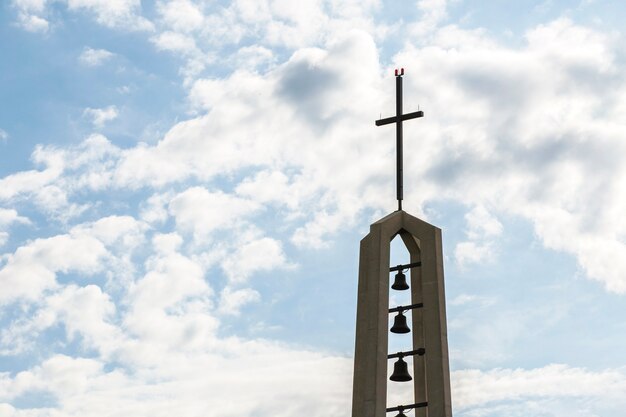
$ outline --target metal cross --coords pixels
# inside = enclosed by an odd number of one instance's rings
[[[375,122],[376,126],[380,126],[393,123],[396,123],[396,146],[397,144],[396,165],[397,176],[396,180],[397,190],[398,210],[402,210],[403,188],[403,132],[402,121],[422,117],[424,116],[423,112],[419,111],[406,114],[402,114],[402,77],[404,74],[404,69],[402,68],[399,73],[398,69],[395,70],[396,82],[396,116],[377,120]]]

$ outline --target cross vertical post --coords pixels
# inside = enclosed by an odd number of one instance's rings
[[[399,71],[395,69],[396,83],[396,116],[375,121],[376,126],[386,125],[387,124],[396,123],[396,183],[398,206],[398,211],[402,210],[403,190],[403,127],[402,122],[405,120],[409,120],[415,118],[423,117],[423,112],[421,111],[403,114],[403,107],[402,78],[404,74],[404,70],[403,68]]]
[[[402,75],[398,75],[396,78],[396,118],[398,119],[396,123],[396,143],[397,153],[396,158],[397,174],[396,178],[398,207],[398,210],[402,210],[403,190],[403,127],[401,118],[403,109],[402,84]]]

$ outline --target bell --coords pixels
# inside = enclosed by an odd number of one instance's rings
[[[394,370],[390,378],[391,381],[400,382],[405,382],[413,380],[408,371],[408,367],[406,362],[400,357],[394,365]]]
[[[394,417],[407,417],[403,412],[401,409],[398,414]]]
[[[395,316],[394,321],[394,323],[390,330],[392,333],[396,333],[401,334],[410,332],[410,328],[408,327],[407,322],[406,316],[404,316],[402,311],[399,311],[397,316]]]
[[[409,289],[409,287],[406,281],[406,277],[404,273],[402,271],[398,271],[398,273],[396,274],[394,282],[391,288],[395,290],[405,290]]]

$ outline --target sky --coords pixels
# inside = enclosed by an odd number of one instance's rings
[[[442,229],[453,408],[456,417],[622,417],[626,402],[626,111],[626,6],[620,1],[380,0],[5,0],[0,7],[0,417],[82,416],[339,417],[350,416],[359,244],[373,222],[395,210],[395,132],[391,126],[375,127],[374,120],[394,115],[394,68],[404,68],[404,110],[424,110],[425,117],[404,123],[404,210]],[[388,406],[411,402],[408,384],[388,383]],[[392,241],[392,262],[409,261],[404,247]],[[406,349],[406,338],[391,336],[390,350]],[[394,293],[390,303],[407,304],[405,293]]]

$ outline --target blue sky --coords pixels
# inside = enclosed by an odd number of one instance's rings
[[[374,119],[394,113],[393,68],[405,67],[405,110],[424,110],[426,116],[405,126],[405,210],[443,229],[454,416],[622,417],[626,401],[626,216],[626,69],[623,26],[626,10],[622,2],[597,0],[504,2],[494,0],[348,1],[60,0],[12,0],[0,6],[0,416],[296,416],[349,416],[359,242],[371,223],[395,209],[394,129],[374,127]],[[390,383],[389,405],[410,401],[406,385]],[[403,248],[394,241],[392,262],[405,262]],[[391,337],[391,349],[403,349],[404,339]],[[406,303],[403,294],[394,294],[393,303]]]

